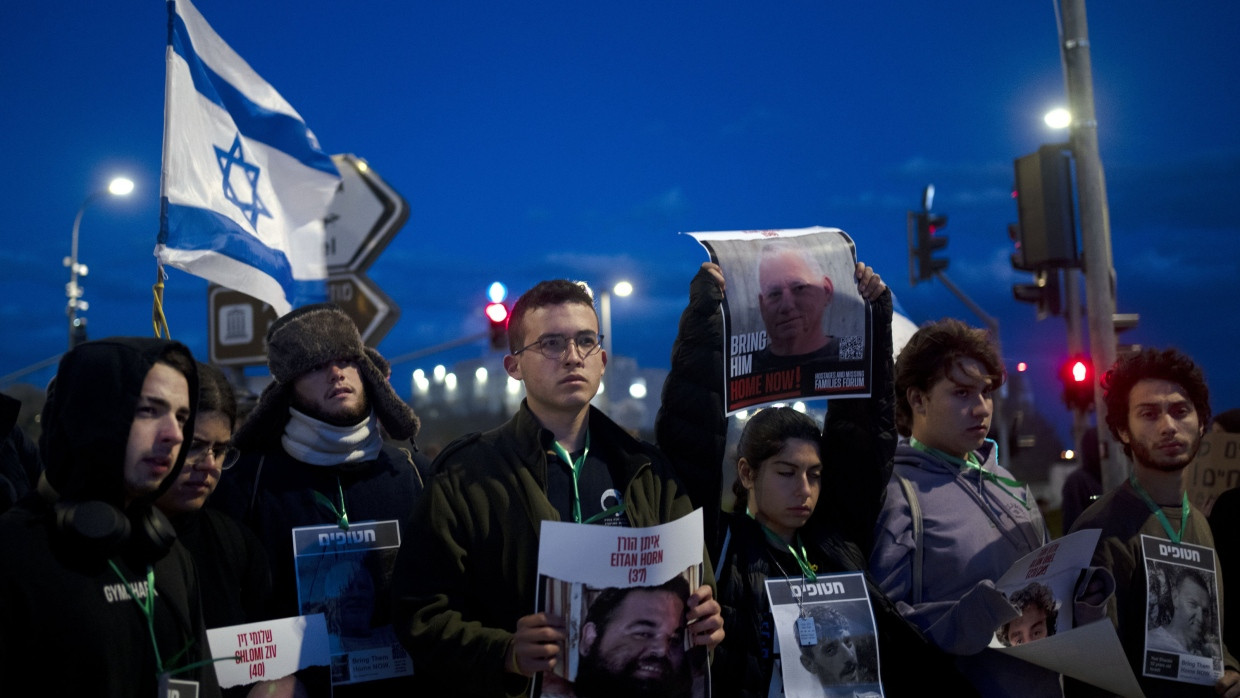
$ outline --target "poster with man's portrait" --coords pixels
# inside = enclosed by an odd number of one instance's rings
[[[392,520],[354,523],[346,530],[334,525],[293,528],[299,608],[304,615],[322,613],[326,621],[330,645],[332,685],[342,685],[413,674],[412,661],[396,637],[391,623],[390,580],[395,557],[400,545],[400,522]]]
[[[538,673],[531,692],[532,698],[615,698],[635,696],[659,696],[669,698],[708,698],[710,691],[706,648],[690,646],[687,624],[687,599],[702,583],[702,519],[700,509],[672,523],[638,529],[543,521],[540,539],[537,611],[553,615],[563,621],[566,639],[560,648],[560,660],[554,670]]]
[[[799,229],[689,233],[708,250],[712,261],[721,267],[726,283],[723,311],[725,326],[725,394],[728,413],[766,403],[811,398],[868,397],[871,389],[871,314],[869,304],[860,296],[855,279],[856,253],[852,238],[837,228],[814,227]]]
[[[875,623],[864,578],[860,572],[817,576],[813,581],[800,577],[766,579],[766,588],[777,631],[780,673],[776,679],[782,684],[783,695],[789,698],[879,698],[884,695],[880,681],[879,656]]]
[[[1147,579],[1147,602],[1145,652],[1143,667],[1144,675],[1196,684],[1213,685],[1223,673],[1220,620],[1214,550],[1210,548],[1141,535]]]

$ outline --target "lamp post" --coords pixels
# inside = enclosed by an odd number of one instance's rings
[[[612,352],[611,302],[612,293],[620,297],[627,297],[634,291],[631,283],[627,281],[619,281],[610,291],[605,289],[600,292],[599,301],[601,331],[603,343],[603,349],[609,356]]]
[[[70,269],[70,280],[66,286],[68,329],[68,348],[72,349],[85,338],[85,318],[78,318],[78,311],[86,311],[90,305],[81,299],[84,292],[78,282],[79,277],[88,275],[88,267],[78,261],[79,235],[81,221],[88,206],[106,195],[125,196],[132,192],[135,183],[125,177],[117,177],[110,182],[107,188],[96,191],[86,197],[78,210],[73,224],[71,243],[71,255],[63,259],[63,264]]]

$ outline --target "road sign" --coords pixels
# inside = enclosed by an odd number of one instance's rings
[[[399,317],[399,307],[363,273],[373,262],[408,219],[409,209],[406,200],[391,188],[361,158],[346,154],[331,156],[343,178],[325,218],[325,260],[328,271],[327,286],[330,300],[338,305],[355,321],[365,345],[375,346],[392,328]],[[266,330],[277,317],[271,306],[239,292],[212,284],[208,290],[209,301],[210,361],[222,365],[266,364]]]
[[[330,272],[343,271],[357,272],[368,268],[408,219],[409,209],[406,200],[389,186],[361,159],[349,154],[331,156],[342,177],[342,181],[332,202],[325,223],[325,248],[326,264]]]
[[[392,300],[364,275],[359,273],[343,272],[329,277],[328,282],[329,299],[344,310],[353,320],[358,328],[364,343],[374,347],[392,329],[399,317],[399,309]]]
[[[209,357],[211,363],[219,365],[250,365],[266,363],[266,331],[278,316],[272,306],[240,292],[212,283],[208,289],[208,316],[209,334],[211,338]]]

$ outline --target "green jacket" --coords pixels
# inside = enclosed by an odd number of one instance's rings
[[[547,452],[554,440],[524,404],[512,419],[496,429],[463,437],[447,447],[436,460],[426,492],[416,506],[396,561],[392,583],[394,626],[415,663],[415,676],[425,695],[518,696],[529,693],[528,679],[505,671],[503,661],[518,619],[535,611],[540,522],[561,520],[547,496]],[[653,446],[633,438],[598,410],[590,408],[591,450],[611,466],[617,483],[624,482],[624,498],[629,526],[644,527],[672,521],[693,510],[663,455]]]

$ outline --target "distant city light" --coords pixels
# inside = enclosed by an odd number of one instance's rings
[[[519,394],[522,386],[521,382],[508,375],[506,386],[506,392],[510,395],[514,396]]]
[[[486,383],[488,376],[488,370],[484,367],[481,366],[476,369],[475,374],[475,378],[478,383]]]
[[[457,385],[457,377],[455,373],[449,373],[444,376],[444,380],[445,386],[447,390],[452,391],[456,389]]]
[[[634,289],[632,284],[627,281],[620,281],[614,286],[613,291],[616,296],[621,297],[626,297],[632,294]]]
[[[647,393],[647,385],[645,379],[640,377],[635,379],[629,388],[629,392],[630,396],[636,399],[642,399],[646,397]]]
[[[1027,369],[1027,363],[1022,361],[1023,362],[1018,362],[1017,367],[1017,372],[1025,372]]]
[[[792,409],[801,413],[806,413],[807,407],[805,403],[801,401],[793,402]]]
[[[445,376],[447,372],[446,367],[441,364],[434,366],[432,373],[433,377],[436,382],[443,382]]]
[[[1071,449],[1066,449],[1061,454],[1061,460],[1073,460],[1076,456],[1075,452]]]
[[[1045,114],[1044,119],[1045,124],[1050,128],[1055,129],[1062,129],[1071,126],[1072,118],[1070,113],[1067,109],[1061,108],[1055,108]]]

